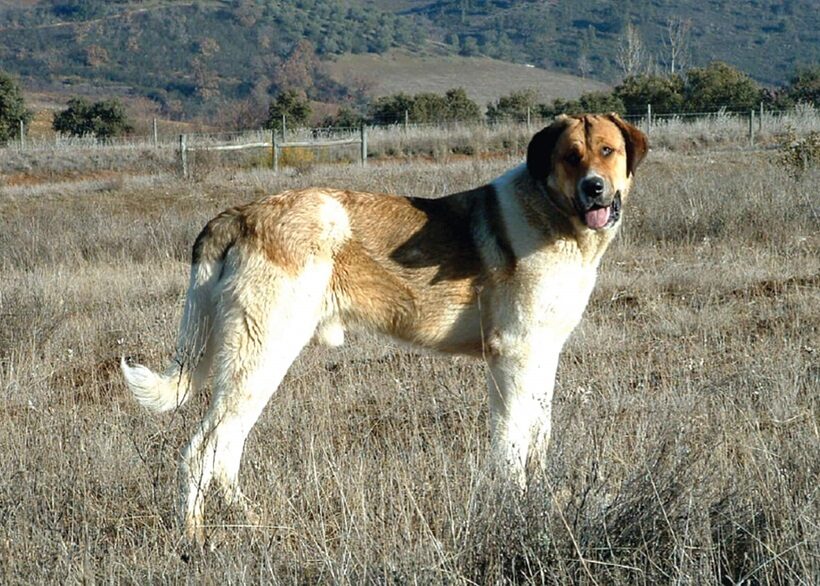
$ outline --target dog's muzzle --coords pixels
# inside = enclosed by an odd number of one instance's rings
[[[581,219],[588,228],[595,230],[605,229],[615,224],[620,217],[621,201],[620,191],[615,192],[613,197],[605,179],[597,174],[589,174],[578,183],[578,191],[576,203]]]
[[[587,227],[594,230],[599,230],[608,228],[616,224],[620,217],[622,203],[621,192],[617,191],[612,199],[610,203],[605,203],[602,197],[589,198],[587,197],[579,197],[578,202],[580,207],[579,211],[582,220]]]

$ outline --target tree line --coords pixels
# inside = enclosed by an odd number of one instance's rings
[[[643,114],[650,103],[655,114],[713,112],[718,110],[745,111],[756,108],[761,102],[779,110],[802,102],[817,107],[820,102],[820,66],[797,69],[788,84],[774,90],[763,88],[744,73],[722,62],[715,62],[703,68],[691,68],[682,73],[658,74],[645,73],[628,76],[611,91],[586,93],[574,100],[556,100],[548,104],[538,102],[534,91],[511,92],[482,108],[467,96],[464,88],[453,88],[442,94],[424,92],[413,95],[402,93],[381,97],[357,106],[343,106],[333,115],[317,120],[306,93],[292,89],[283,90],[270,102],[265,119],[256,121],[266,128],[281,130],[283,121],[292,128],[313,125],[331,127],[357,127],[363,124],[473,122],[525,121],[530,117],[550,118],[563,113],[570,114],[585,112],[615,112],[625,115]],[[60,133],[79,136],[92,136],[102,139],[125,135],[134,131],[124,105],[115,98],[91,103],[82,97],[68,99],[67,107],[54,115],[51,128]],[[19,136],[21,121],[25,127],[32,118],[32,112],[26,108],[19,84],[9,75],[0,71],[0,144]]]

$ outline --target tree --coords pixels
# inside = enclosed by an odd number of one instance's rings
[[[371,107],[371,118],[376,123],[388,124],[401,122],[405,120],[405,113],[411,111],[414,105],[414,97],[404,93],[399,93],[389,96],[384,96],[377,99]]]
[[[546,118],[551,118],[561,114],[600,113],[606,113],[615,112],[621,114],[625,114],[626,110],[624,103],[619,97],[612,93],[598,92],[591,92],[582,95],[576,100],[565,101],[560,99],[554,100],[551,106],[544,104],[538,105],[538,112],[541,117]]]
[[[310,118],[312,110],[308,100],[299,96],[297,92],[293,90],[285,90],[279,94],[270,104],[268,112],[268,117],[264,124],[264,128],[282,130],[282,118],[285,117],[287,126],[292,127],[306,126]]]
[[[314,87],[316,74],[322,69],[313,45],[308,41],[303,39],[298,42],[289,55],[276,69],[274,79],[277,87],[287,90],[300,90],[309,95]]]
[[[347,128],[359,128],[363,124],[365,120],[363,116],[354,110],[348,107],[343,107],[334,115],[330,115],[325,117],[321,124],[324,127]]]
[[[684,80],[678,75],[666,75],[668,76],[643,74],[628,77],[622,81],[620,85],[615,88],[614,95],[622,101],[627,114],[641,114],[645,112],[647,104],[651,104],[655,113],[662,113],[679,112],[683,106]]]
[[[452,88],[446,92],[445,96],[446,108],[446,114],[445,119],[449,121],[478,121],[481,117],[481,112],[479,106],[467,96],[466,91],[462,88]]]
[[[722,108],[733,110],[748,110],[757,106],[762,98],[761,88],[749,76],[725,63],[721,62],[714,62],[703,68],[693,68],[687,71],[686,81],[683,94],[684,104],[689,111],[698,112],[716,111]]]
[[[479,106],[467,96],[464,88],[452,88],[446,92],[444,96],[435,93],[423,92],[412,96],[402,93],[382,97],[376,100],[371,108],[371,119],[377,123],[397,123],[405,120],[405,114],[413,123],[427,123],[447,121],[475,121],[481,119],[481,114]]]
[[[487,119],[492,122],[505,121],[509,120],[521,122],[527,120],[527,111],[535,109],[535,93],[530,90],[525,91],[513,92],[506,96],[502,96],[496,103],[488,105],[487,112]]]
[[[647,56],[639,33],[635,25],[629,24],[619,40],[616,52],[616,61],[624,76],[627,77],[636,75],[642,73],[646,67]]]
[[[94,136],[101,139],[105,139],[126,134],[134,129],[129,122],[123,105],[119,100],[113,99],[91,103],[84,99],[77,97],[69,100],[66,109],[54,115],[52,126],[55,131],[76,136]]]
[[[15,137],[19,136],[21,120],[26,126],[33,116],[32,112],[26,109],[22,95],[19,87],[15,80],[4,72],[0,71],[0,144],[4,144],[9,140]]]
[[[802,103],[811,104],[817,107],[820,103],[820,65],[814,65],[808,67],[798,68],[788,84],[784,89],[786,100],[792,104]]]
[[[410,119],[416,123],[435,123],[445,118],[447,111],[447,105],[446,101],[442,96],[432,93],[418,93],[413,98],[413,103],[410,112]]]
[[[688,62],[689,48],[689,36],[692,24],[691,20],[685,19],[677,17],[667,19],[666,26],[662,40],[665,51],[664,59],[668,66],[669,73],[674,75],[678,71],[684,69]]]

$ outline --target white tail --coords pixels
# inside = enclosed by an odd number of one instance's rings
[[[155,412],[162,412],[174,409],[184,404],[191,395],[197,392],[208,377],[211,365],[210,338],[212,334],[215,297],[213,293],[222,267],[222,260],[212,261],[202,259],[192,265],[188,290],[178,338],[176,354],[173,360],[163,373],[159,374],[142,365],[129,365],[123,356],[121,367],[127,385],[137,401],[142,405]]]

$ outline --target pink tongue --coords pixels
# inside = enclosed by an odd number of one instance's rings
[[[600,229],[606,226],[610,215],[610,207],[591,209],[585,213],[585,221],[588,227],[594,229]]]

